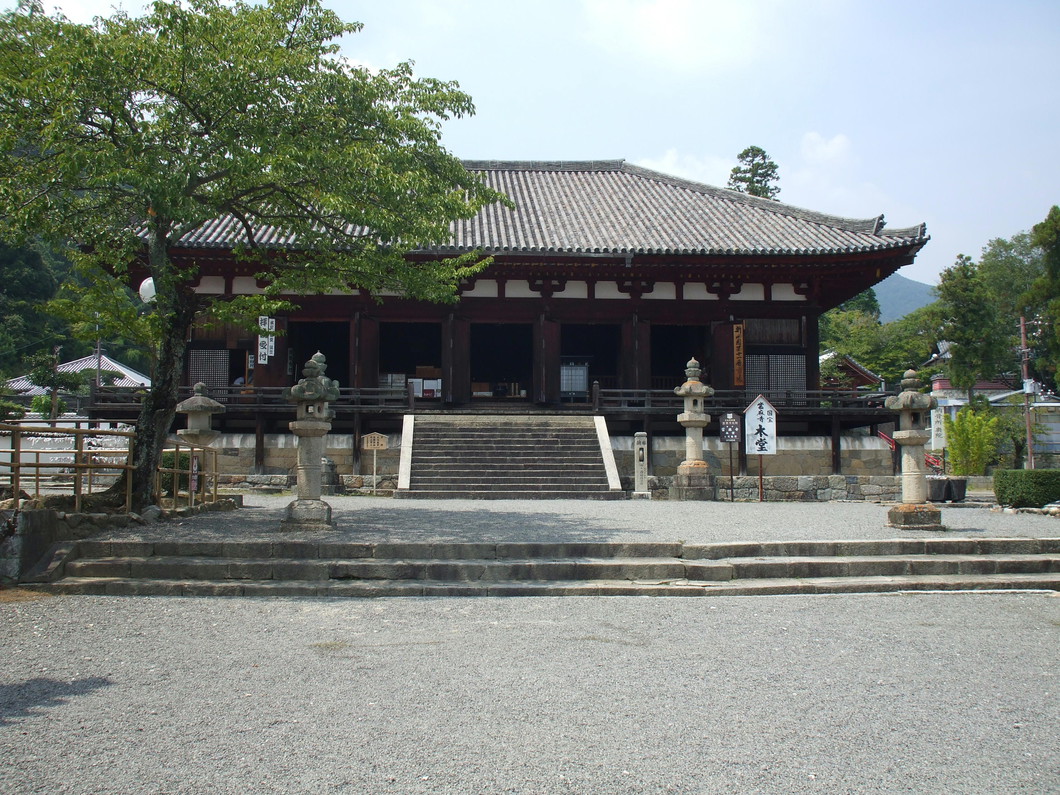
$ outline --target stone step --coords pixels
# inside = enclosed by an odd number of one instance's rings
[[[887,556],[827,558],[730,559],[720,561],[654,557],[477,560],[387,559],[242,559],[172,556],[88,558],[67,562],[64,574],[73,577],[156,579],[239,579],[272,580],[398,579],[470,582],[484,581],[641,580],[676,580],[713,581],[850,577],[1060,573],[1060,555],[938,556]]]
[[[561,542],[539,541],[500,542],[372,542],[327,540],[321,541],[256,539],[215,541],[94,539],[76,541],[77,554],[82,558],[115,557],[186,556],[209,558],[357,559],[368,558],[383,559],[404,558],[456,560],[463,559],[524,559],[666,557],[699,560],[782,558],[832,558],[885,556],[1060,555],[1060,537],[1038,538],[945,538],[771,542],[718,542],[698,544],[678,542]]]
[[[524,486],[532,488],[541,486],[547,473],[494,474],[479,472],[455,472],[444,472],[418,473],[411,478],[413,487],[425,487],[432,484],[451,484],[455,486],[481,485],[492,488]],[[582,487],[608,488],[607,479],[603,472],[594,474],[590,473],[579,474],[565,473],[560,485],[567,489],[573,489],[575,485]]]
[[[1060,590],[1060,573],[1042,574],[1013,574],[902,576],[748,580],[725,582],[699,582],[686,580],[630,581],[503,582],[473,583],[397,580],[349,581],[187,580],[149,580],[119,577],[99,578],[68,578],[46,586],[34,585],[25,586],[66,594],[200,596],[295,596],[368,598],[372,597],[447,596],[739,596],[801,594],[880,593],[905,591]]]
[[[395,491],[393,497],[399,499],[482,499],[495,500],[518,499],[548,499],[552,500],[573,499],[626,499],[626,494],[621,491],[600,491],[568,489],[565,484],[547,484],[534,489],[517,490],[513,489],[486,489],[472,490],[450,489],[431,489],[427,490],[413,489]]]

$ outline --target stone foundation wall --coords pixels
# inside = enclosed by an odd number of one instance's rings
[[[826,437],[791,437],[778,439],[778,455],[762,457],[763,475],[767,480],[766,498],[772,500],[799,500],[864,499],[885,501],[897,498],[900,489],[893,474],[891,450],[881,439],[865,436],[844,436],[841,440],[842,475],[831,475],[831,440]],[[294,435],[270,434],[265,437],[265,464],[262,472],[254,473],[254,434],[224,434],[215,443],[222,483],[232,486],[279,490],[293,487],[298,454]],[[389,434],[387,450],[377,452],[377,476],[372,480],[372,452],[362,452],[360,472],[353,472],[353,436],[349,434],[328,434],[325,456],[334,462],[343,487],[348,491],[369,493],[374,486],[382,495],[395,489],[400,456],[401,433]],[[655,437],[651,457],[654,490],[660,499],[668,495],[672,478],[684,456],[683,437]],[[728,499],[729,447],[715,438],[704,441],[704,456],[712,475],[725,479],[724,495],[719,481],[719,499]],[[611,436],[612,446],[625,489],[633,490],[633,436]],[[758,456],[749,456],[747,478],[753,481],[737,487],[736,499],[758,499]],[[738,458],[734,450],[733,461],[738,467]]]
[[[772,502],[778,501],[821,502],[837,500],[879,502],[896,502],[900,500],[901,490],[900,478],[895,476],[848,476],[844,475],[812,476],[762,476],[762,500]],[[726,475],[712,478],[713,500],[720,501],[759,502],[759,480],[757,476],[736,476],[732,480]],[[674,476],[651,476],[649,480],[649,488],[653,499],[671,499]],[[622,478],[623,489],[630,491],[634,488],[632,475]],[[730,498],[730,481],[732,489]]]

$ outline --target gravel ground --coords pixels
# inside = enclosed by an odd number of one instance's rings
[[[1002,513],[975,507],[943,507],[942,520],[948,532],[899,531],[886,525],[888,506],[871,503],[756,503],[560,500],[555,501],[405,500],[365,497],[327,497],[339,532],[311,537],[381,541],[683,541],[690,542],[916,538],[960,535],[1014,537],[1060,536],[1060,519],[1050,516]],[[290,495],[246,495],[243,511],[214,513],[113,534],[122,537],[207,538],[252,537],[277,532],[284,507],[294,498]]]
[[[413,599],[345,600],[47,597],[0,604],[0,791],[16,793],[836,793],[1055,793],[1060,791],[1060,680],[1060,599],[1056,595],[983,593],[690,599],[636,598]]]

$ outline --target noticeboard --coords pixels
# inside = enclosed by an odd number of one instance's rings
[[[384,450],[388,448],[388,439],[387,435],[380,433],[372,433],[362,436],[362,450]]]
[[[740,419],[737,415],[729,413],[723,416],[720,420],[720,440],[724,443],[735,443],[739,441],[741,423]]]

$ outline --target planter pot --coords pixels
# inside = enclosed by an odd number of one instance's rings
[[[928,500],[934,502],[946,502],[948,489],[947,486],[948,482],[946,478],[936,477],[927,477],[928,489]]]
[[[967,478],[947,478],[946,498],[953,502],[961,502],[966,498]]]

